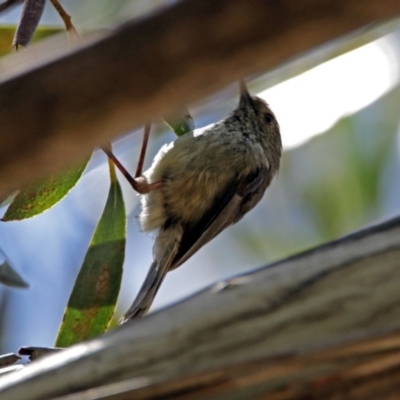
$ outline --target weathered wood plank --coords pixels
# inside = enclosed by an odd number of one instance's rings
[[[28,51],[11,58],[18,71],[11,77],[5,69],[10,67],[11,59],[0,63],[1,80],[0,91],[0,196],[6,192],[82,159],[95,147],[155,117],[164,116],[248,74],[269,70],[302,54],[306,51],[348,34],[383,22],[400,15],[400,0],[296,0],[193,0],[183,1],[137,21],[130,21],[101,39],[93,39],[76,50],[59,51],[60,41],[50,48],[43,47],[34,53],[34,45]],[[48,54],[45,61],[27,63],[30,58],[41,60],[41,53]]]
[[[373,364],[365,363],[365,368],[397,367],[399,359],[398,340],[400,301],[400,217],[251,273],[215,285],[181,303],[160,311],[102,337],[40,360],[23,370],[8,375],[0,379],[0,394],[16,400],[50,398],[93,387],[135,378],[136,390],[169,381],[206,375],[224,387],[224,373],[244,365],[250,372],[254,362],[256,372],[244,374],[244,382],[256,382],[248,387],[255,390],[276,392],[276,399],[296,398],[277,392],[281,385],[304,382],[309,368],[311,383],[318,377],[325,379],[342,368],[353,371],[356,382],[360,358],[334,347],[360,338],[395,332],[390,351],[382,350],[386,342],[377,342],[378,352],[368,353],[368,346],[354,344],[356,350],[364,348],[366,361],[369,356]],[[342,354],[336,361],[319,354],[316,348],[329,352],[332,345],[334,354]],[[258,360],[264,360],[265,367],[258,367]],[[207,380],[201,384],[207,388]],[[366,379],[365,385],[373,384]],[[302,375],[302,381],[295,380]],[[268,374],[274,378],[268,380]]]
[[[321,347],[304,349],[295,353],[288,353],[273,357],[260,358],[249,362],[239,363],[203,373],[185,374],[157,382],[147,386],[137,378],[107,385],[66,396],[59,397],[54,400],[92,400],[100,398],[104,400],[143,399],[214,399],[241,399],[263,398],[271,400],[307,399],[350,399],[369,400],[398,398],[400,383],[398,376],[400,369],[400,329],[390,334],[376,336],[368,339],[358,338],[348,342]]]

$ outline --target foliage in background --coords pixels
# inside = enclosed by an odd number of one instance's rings
[[[390,212],[385,207],[385,190],[396,187],[400,181],[385,183],[388,178],[387,171],[397,158],[396,154],[399,116],[396,105],[400,100],[400,88],[396,87],[382,98],[353,115],[343,119],[322,135],[315,137],[305,144],[284,153],[281,170],[275,184],[275,190],[268,193],[268,210],[255,210],[263,230],[247,219],[243,223],[243,234],[236,237],[237,246],[241,246],[249,255],[258,253],[263,260],[277,260],[334,239],[367,225],[390,216]],[[396,171],[390,179],[400,175],[400,170]]]

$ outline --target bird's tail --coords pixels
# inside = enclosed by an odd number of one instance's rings
[[[120,320],[119,323],[120,325],[128,322],[133,320],[146,314],[151,306],[155,296],[168,270],[167,268],[163,268],[158,261],[154,260],[147,275],[143,284],[139,292],[134,301],[129,309]]]

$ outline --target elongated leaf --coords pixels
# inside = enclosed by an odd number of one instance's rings
[[[4,262],[4,263],[0,265],[0,283],[1,283],[8,286],[20,288],[25,288],[29,287],[29,286],[15,270],[6,262]]]
[[[192,117],[188,109],[183,109],[181,112],[171,117],[164,118],[165,122],[167,123],[177,136],[181,136],[185,134],[194,130],[194,122]]]
[[[47,179],[44,181],[29,186],[19,192],[13,200],[2,219],[4,221],[20,220],[30,218],[43,212],[50,208],[63,199],[76,184],[80,178],[88,162],[88,160],[79,166],[68,170],[63,173]]]
[[[10,204],[14,199],[18,193],[18,191],[15,191],[0,195],[0,207],[4,207]]]
[[[125,209],[121,189],[113,169],[111,185],[106,205],[91,242],[71,295],[68,304],[56,343],[56,347],[66,347],[78,342],[98,336],[106,331],[113,317],[121,283],[124,258],[126,235],[126,220]]]

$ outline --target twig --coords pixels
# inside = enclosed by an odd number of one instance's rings
[[[23,0],[7,0],[0,4],[0,13],[7,10],[8,9],[19,4],[20,2],[21,4]]]
[[[18,24],[13,40],[12,44],[18,52],[19,45],[20,46],[26,47],[31,40],[34,34],[39,23],[44,10],[45,4],[45,0],[25,0],[21,15],[20,21]]]
[[[67,31],[68,37],[70,33],[71,34],[77,39],[81,41],[82,41],[82,38],[74,26],[71,21],[71,17],[65,10],[59,2],[58,0],[50,0],[53,5],[58,13],[62,19],[65,25]]]

